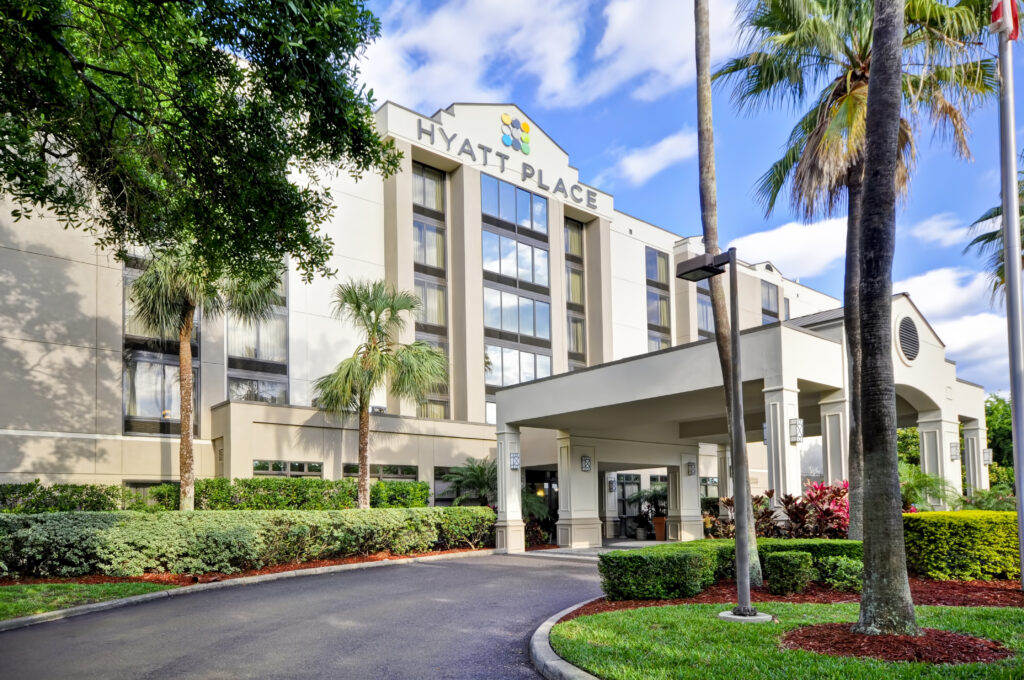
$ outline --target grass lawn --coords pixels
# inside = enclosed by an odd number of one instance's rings
[[[120,598],[168,589],[174,586],[137,582],[81,585],[83,584],[64,583],[5,586],[0,588],[0,620],[42,613],[84,604]]]
[[[760,678],[866,679],[927,678],[1024,678],[1024,655],[994,663],[941,666],[918,663],[888,663],[871,659],[829,657],[799,650],[780,650],[778,641],[787,630],[807,624],[857,621],[858,604],[826,605],[773,603],[763,605],[763,610],[779,616],[780,624],[738,624],[717,620],[717,613],[730,607],[723,604],[650,607],[584,616],[553,627],[550,644],[564,658],[602,678],[630,680],[674,678],[699,678],[737,680]],[[944,629],[999,641],[1018,653],[1024,651],[1024,610],[1013,608],[919,606],[917,610],[919,626]]]

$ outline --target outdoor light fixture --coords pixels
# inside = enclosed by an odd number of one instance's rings
[[[592,460],[590,456],[583,455],[585,456],[581,456],[581,470],[584,472],[590,472],[592,467]]]
[[[608,479],[608,491],[612,493],[616,492],[617,488],[617,481],[615,477],[611,477],[613,478]]]
[[[763,442],[765,446],[768,446],[769,442],[768,428],[768,424],[765,422],[762,423]]]
[[[955,461],[960,459],[960,451],[959,442],[950,442],[950,460]]]
[[[993,460],[993,451],[990,447],[982,450],[983,464],[988,465],[992,464]]]
[[[677,264],[676,278],[694,282],[700,281],[725,272],[723,266],[730,262],[728,252],[715,257],[706,253],[681,263]]]
[[[510,470],[516,471],[520,469],[521,460],[520,458],[520,454],[517,450],[509,453],[510,466]]]
[[[686,466],[687,474],[689,476],[696,476],[696,463],[692,462],[688,462]]]
[[[790,438],[790,442],[795,444],[804,441],[804,420],[799,418],[789,420]]]

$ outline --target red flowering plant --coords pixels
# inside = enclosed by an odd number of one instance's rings
[[[759,537],[818,538],[847,538],[849,522],[848,481],[838,481],[832,484],[812,482],[808,484],[804,494],[798,497],[788,494],[779,499],[782,517],[770,506],[775,490],[768,490],[762,495],[752,496],[756,532]],[[718,536],[730,536],[729,520],[721,520],[711,531]],[[734,503],[732,498],[722,498],[721,504],[732,512]]]

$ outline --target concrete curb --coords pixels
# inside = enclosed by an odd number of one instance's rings
[[[564,609],[546,620],[533,634],[530,641],[530,658],[535,668],[539,674],[548,680],[600,680],[595,676],[565,660],[554,651],[550,644],[549,636],[552,628],[561,618],[573,611],[600,598],[602,596],[598,596]]]
[[[398,566],[428,562],[442,561],[467,557],[488,556],[496,554],[495,549],[485,549],[466,552],[443,554],[401,559],[395,559],[304,569],[299,569],[269,574],[230,579],[216,582],[186,586],[133,596],[72,607],[39,614],[0,621],[0,633],[44,623],[133,605],[159,599],[176,597],[226,588],[258,584],[285,579],[342,572],[384,566]]]

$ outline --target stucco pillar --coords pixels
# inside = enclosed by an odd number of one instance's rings
[[[700,510],[699,479],[699,458],[698,445],[686,446],[680,456],[680,465],[668,467],[668,514],[666,522],[666,540],[671,541],[685,541],[703,538],[703,527]]]
[[[558,455],[559,517],[556,527],[557,544],[562,547],[577,548],[600,547],[602,543],[601,534],[601,521],[598,515],[598,474],[595,447],[576,444],[567,432],[559,432],[557,440]]]
[[[728,497],[732,497],[733,493],[732,475],[730,453],[729,446],[719,444],[717,448],[718,471],[719,485],[719,498]]]
[[[480,172],[474,168],[463,165],[451,173],[451,206],[449,212],[449,233],[451,260],[449,275],[451,310],[449,319],[452,363],[450,379],[451,411],[454,419],[475,422],[485,422],[483,297],[482,230],[480,192]]]
[[[961,469],[961,457],[959,447],[959,422],[944,416],[940,411],[919,414],[918,426],[920,439],[921,467],[924,472],[944,478],[957,494],[962,492]],[[945,503],[939,502],[934,504],[937,509],[949,509]],[[955,461],[951,456],[954,445],[958,455]]]
[[[989,488],[988,466],[984,464],[982,451],[987,447],[987,432],[984,423],[978,420],[971,420],[966,422],[963,431],[964,449],[962,453],[963,461],[966,466],[967,490],[968,494],[973,494],[973,490],[985,490]]]
[[[498,509],[495,536],[496,551],[504,553],[517,553],[525,551],[525,527],[522,516],[521,505],[521,495],[522,483],[518,460],[513,470],[513,459],[520,456],[520,433],[518,427],[506,425],[498,427],[497,436]]]
[[[822,443],[822,454],[825,479],[826,483],[848,479],[849,468],[848,463],[848,413],[849,403],[840,392],[826,397],[819,401]]]
[[[396,149],[402,153],[399,171],[384,180],[384,231],[385,253],[385,277],[388,285],[399,291],[414,291],[414,247],[412,197],[412,163],[411,145],[401,140],[395,140]],[[417,405],[411,400],[398,398],[388,390],[386,397],[387,409],[389,413],[407,416],[417,416]],[[415,336],[414,323],[406,323],[396,339],[403,344],[413,343]]]
[[[610,250],[610,221],[604,218],[598,218],[586,224],[584,230],[584,272],[586,293],[585,304],[587,343],[587,363],[591,366],[610,361],[614,359],[612,343],[612,277]]]
[[[774,503],[785,494],[799,495],[802,491],[800,481],[800,456],[797,446],[791,442],[789,420],[799,418],[798,399],[798,389],[790,387],[772,387],[764,390],[766,420],[768,427],[768,457],[769,487],[775,490]]]
[[[601,516],[603,524],[603,534],[605,538],[618,538],[620,531],[618,512],[618,499],[617,476],[616,472],[609,471],[600,473],[599,482],[599,497],[603,499]]]

